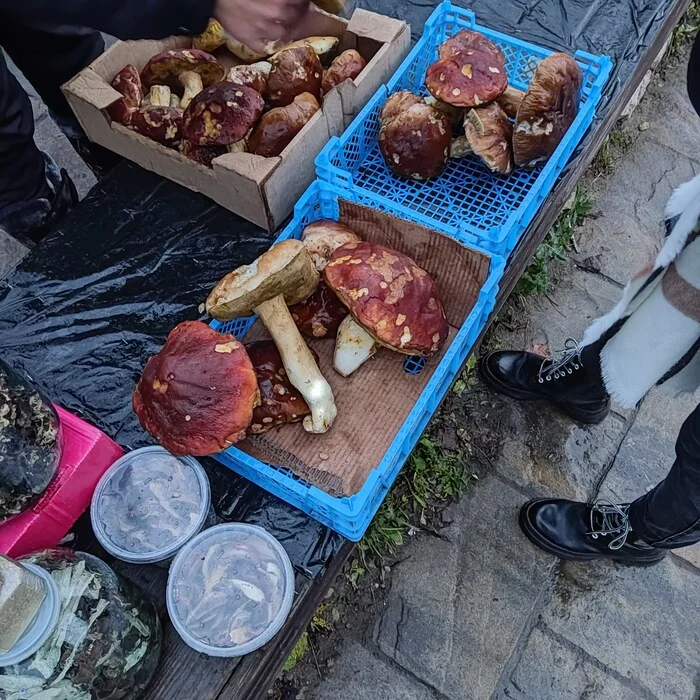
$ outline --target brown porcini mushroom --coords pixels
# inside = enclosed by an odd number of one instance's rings
[[[261,53],[254,51],[234,37],[228,35],[225,42],[227,49],[235,56],[246,63],[252,63],[261,61],[274,53],[277,48],[275,44],[271,44],[269,52]]]
[[[127,128],[140,134],[167,147],[177,147],[181,139],[181,128],[183,116],[182,110],[164,106],[146,106],[131,115]]]
[[[163,348],[148,360],[132,397],[132,406],[143,428],[171,453],[177,455],[205,456],[219,452],[244,438],[253,418],[253,410],[259,404],[260,396],[257,379],[250,359],[243,345],[231,335],[220,334],[200,321],[189,321],[180,324],[170,332]]]
[[[431,94],[439,100],[458,107],[471,108],[490,103],[499,97],[507,87],[507,76],[505,66],[505,58],[501,50],[484,36],[470,30],[464,30],[443,45],[441,52],[442,57],[428,68],[426,75],[426,85]]]
[[[330,337],[334,337],[341,323],[348,315],[347,309],[325,283],[321,282],[315,292],[306,300],[290,307],[290,313],[302,335],[310,339],[318,339]]]
[[[448,323],[438,290],[432,278],[407,255],[374,243],[362,241],[346,244],[335,251],[324,271],[325,281],[345,305],[355,322],[379,344],[404,354],[427,357],[439,351],[448,336]],[[354,348],[344,348],[345,338],[341,339],[341,326],[336,353],[336,367],[343,375],[348,366],[360,366],[348,359],[348,355],[357,356]],[[348,336],[357,337],[357,331],[347,322]]]
[[[322,64],[327,65],[335,54],[339,44],[339,38],[334,36],[312,36],[284,45],[278,52],[301,46],[310,46],[315,52],[319,58]]]
[[[266,327],[279,349],[289,380],[303,396],[312,413],[304,419],[304,429],[313,433],[324,433],[331,427],[337,412],[331,387],[321,373],[310,351],[295,324],[288,307],[306,299],[317,289],[319,277],[310,255],[300,240],[288,239],[276,244],[250,265],[238,268],[219,281],[206,302],[207,311],[212,317],[223,321],[255,313]]]
[[[195,145],[228,145],[242,140],[263,112],[264,104],[262,96],[253,89],[227,82],[223,82],[204,89],[196,96],[185,110],[182,127],[184,136]]]
[[[583,77],[581,70],[573,57],[563,53],[555,53],[546,58],[540,63],[523,99],[518,108],[513,133],[513,147],[516,166],[533,166],[548,159],[554,152],[578,114]]]
[[[261,398],[260,403],[253,411],[253,418],[248,431],[248,435],[259,435],[279,426],[300,421],[310,414],[310,409],[299,392],[292,386],[285,371],[281,356],[273,340],[264,340],[247,344],[246,348],[252,363],[257,379]],[[317,361],[316,355],[311,351]]]
[[[306,226],[302,234],[302,242],[310,254],[318,273],[322,273],[336,249],[348,243],[361,240],[354,231],[340,222],[324,219],[313,222]]]
[[[243,65],[233,66],[229,71],[226,78],[229,82],[251,88],[262,94],[265,92],[270,73],[272,69],[272,65],[266,61],[261,61],[250,65]]]
[[[501,96],[497,100],[497,102],[509,118],[514,119],[517,117],[517,111],[525,96],[525,92],[509,85]]]
[[[135,66],[131,65],[127,65],[116,75],[111,84],[113,88],[123,96],[106,108],[107,113],[112,120],[125,125],[129,120],[132,114],[140,108],[143,96],[142,86],[139,73]]]
[[[438,109],[424,103],[422,99],[415,103],[404,95],[380,114],[379,146],[388,166],[395,175],[416,180],[426,180],[439,176],[447,164],[452,138],[452,126],[448,117]],[[410,104],[408,108],[397,114],[399,104]]]
[[[411,107],[420,104],[424,102],[423,98],[409,91],[404,90],[393,94],[388,98],[381,111],[379,116],[380,126],[384,126]]]
[[[348,49],[335,58],[328,69],[324,72],[322,82],[322,91],[324,95],[337,86],[348,80],[353,80],[358,77],[367,65],[365,60],[359,52],[353,49]]]
[[[258,124],[253,130],[248,141],[248,149],[250,153],[266,157],[272,157],[279,156],[295,137],[319,110],[320,106],[315,97],[307,92],[297,96],[291,104],[273,109],[263,115]]]
[[[513,161],[512,140],[513,128],[506,114],[496,102],[486,106],[470,110],[466,116],[464,123],[465,135],[454,140],[451,149],[451,157],[457,158],[472,154],[478,156],[493,173],[508,174],[513,170]]]
[[[437,109],[445,114],[450,120],[454,128],[462,125],[466,111],[462,108],[454,106],[437,99],[431,95],[424,97],[425,103]]]
[[[224,27],[214,18],[210,19],[206,28],[203,32],[193,37],[193,48],[206,52],[211,53],[225,44],[227,38]]]
[[[142,71],[141,78],[144,88],[149,90],[152,85],[166,85],[175,91],[182,91],[182,86],[179,79],[180,75],[187,71],[196,72],[200,76],[205,87],[218,83],[224,78],[225,70],[215,57],[207,52],[192,48],[194,49],[173,49],[164,51],[151,58]]]
[[[212,167],[212,163],[215,158],[228,152],[228,147],[219,145],[209,146],[200,146],[193,144],[186,139],[182,139],[179,145],[179,150],[182,155],[198,163],[207,167]]]
[[[316,99],[320,99],[323,68],[316,53],[309,45],[303,45],[281,51],[270,58],[270,62],[272,66],[265,95],[269,104],[273,107],[281,107],[292,103],[297,96],[303,93],[311,93]]]

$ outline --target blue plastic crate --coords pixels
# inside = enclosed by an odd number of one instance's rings
[[[474,13],[443,2],[426,22],[424,34],[387,85],[381,87],[341,137],[333,137],[316,159],[318,177],[349,193],[353,201],[396,213],[505,257],[509,255],[534,216],[593,120],[596,108],[612,67],[612,60],[579,51],[574,55],[584,75],[580,112],[549,162],[530,170],[519,169],[508,176],[494,175],[476,156],[453,160],[439,178],[423,183],[395,177],[387,167],[378,146],[379,113],[389,95],[400,90],[408,90],[424,95],[428,94],[424,82],[427,69],[438,57],[438,48],[446,39],[465,28],[477,30],[499,45],[506,57],[510,84],[523,90],[527,87],[538,65],[551,51],[478,25]]]
[[[314,518],[352,541],[358,541],[363,535],[405,462],[448,389],[460,371],[494,307],[499,283],[505,268],[503,259],[472,246],[489,257],[491,261],[489,273],[474,307],[443,357],[412,410],[381,461],[374,469],[360,491],[351,497],[334,497],[300,478],[285,468],[261,462],[234,446],[214,457],[221,463]],[[346,199],[344,195],[325,183],[316,180],[298,202],[293,220],[277,239],[300,238],[304,228],[311,222],[324,218],[337,220],[339,216],[339,198]],[[242,339],[255,321],[254,316],[221,323],[213,322],[212,326],[222,332],[229,332]],[[422,367],[418,358],[406,358],[404,371],[418,373]]]

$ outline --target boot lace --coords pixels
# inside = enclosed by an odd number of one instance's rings
[[[582,357],[583,346],[573,338],[568,338],[565,342],[565,346],[563,350],[557,351],[560,356],[559,360],[553,360],[547,357],[543,360],[538,373],[538,381],[540,384],[565,377],[572,374],[583,366]]]
[[[601,537],[613,537],[608,546],[612,550],[617,550],[623,547],[632,528],[629,522],[629,504],[621,505],[612,503],[606,500],[597,500],[591,508],[590,517],[591,529],[587,534],[594,539]]]

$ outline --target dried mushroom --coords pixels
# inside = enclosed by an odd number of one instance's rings
[[[144,429],[171,453],[177,455],[205,456],[222,451],[243,438],[252,419],[253,409],[259,402],[257,383],[251,362],[243,346],[233,336],[218,333],[204,323],[195,321],[182,323],[172,330],[160,352],[149,359],[133,394],[132,406]]]

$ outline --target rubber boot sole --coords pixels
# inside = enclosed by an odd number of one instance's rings
[[[603,559],[608,559],[624,565],[638,567],[646,567],[653,566],[661,562],[666,557],[666,552],[662,550],[655,550],[651,556],[616,555],[611,551],[610,555],[605,553],[595,554],[579,554],[562,548],[542,536],[540,532],[531,525],[530,521],[526,516],[526,508],[522,507],[520,512],[519,519],[520,528],[530,541],[539,548],[564,560],[576,562],[588,562]]]
[[[482,360],[480,364],[481,374],[487,385],[495,391],[514,399],[522,401],[540,401],[549,403],[554,406],[560,411],[578,422],[586,424],[600,424],[610,413],[610,403],[608,398],[604,406],[594,410],[590,410],[544,397],[539,393],[516,388],[504,383],[491,372],[486,362]]]

